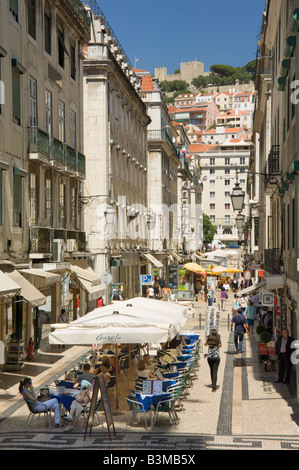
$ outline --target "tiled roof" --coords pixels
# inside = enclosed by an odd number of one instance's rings
[[[206,144],[193,144],[189,145],[189,153],[195,152],[193,153],[205,152],[216,147],[218,147],[218,145]]]
[[[155,87],[151,76],[150,75],[148,76],[143,76],[141,79],[141,91],[151,91],[155,90]]]

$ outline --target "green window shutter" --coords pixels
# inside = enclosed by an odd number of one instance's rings
[[[13,218],[14,226],[18,226],[21,227],[22,225],[22,188],[23,188],[21,175],[17,174],[13,174]]]

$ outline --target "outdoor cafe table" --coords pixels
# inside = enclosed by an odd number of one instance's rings
[[[66,410],[70,412],[71,405],[76,395],[80,393],[80,390],[72,389],[65,389],[65,392],[61,394],[62,393],[58,393],[58,391],[51,391],[51,398],[56,398],[61,406],[63,405],[64,406]]]
[[[153,412],[156,408],[159,402],[163,400],[171,399],[171,394],[166,392],[161,393],[157,394],[144,394],[141,392],[136,392],[136,397],[139,402],[143,405],[145,410],[150,410],[151,427],[153,427]]]

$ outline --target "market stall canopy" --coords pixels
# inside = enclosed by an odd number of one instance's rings
[[[163,263],[162,263],[158,260],[152,255],[148,253],[143,253],[143,256],[151,263],[156,267],[158,268],[162,268],[164,267]]]
[[[83,280],[89,282],[91,285],[93,287],[101,284],[101,278],[90,268],[84,268],[74,264],[71,264],[70,271],[75,274],[78,278],[79,280]]]
[[[59,274],[46,271],[45,271],[41,269],[37,269],[29,268],[31,269],[26,269],[20,270],[20,273],[28,280],[38,289],[43,288],[50,287],[54,285],[58,282],[60,281],[61,277]]]
[[[14,270],[15,271],[6,273],[6,277],[7,276],[21,287],[21,291],[19,295],[20,295],[34,307],[38,307],[46,303],[46,297],[28,281],[25,277],[21,275],[18,271]]]
[[[187,270],[198,273],[206,273],[206,269],[199,265],[200,264],[194,263],[186,263],[184,266]]]
[[[212,271],[212,272],[217,274],[218,272],[218,274],[222,273],[227,272],[227,268],[222,266],[217,266],[213,268]]]
[[[21,290],[21,286],[19,285],[13,280],[1,271],[0,272],[0,295],[14,295],[18,294]]]

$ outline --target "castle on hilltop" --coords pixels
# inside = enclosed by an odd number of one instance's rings
[[[183,80],[191,84],[192,80],[200,76],[205,75],[203,76],[209,75],[209,72],[204,72],[204,64],[201,62],[195,60],[190,62],[180,62],[180,72],[175,74],[169,75],[167,73],[167,68],[165,67],[155,68],[155,78],[161,82],[165,80],[168,81]]]

